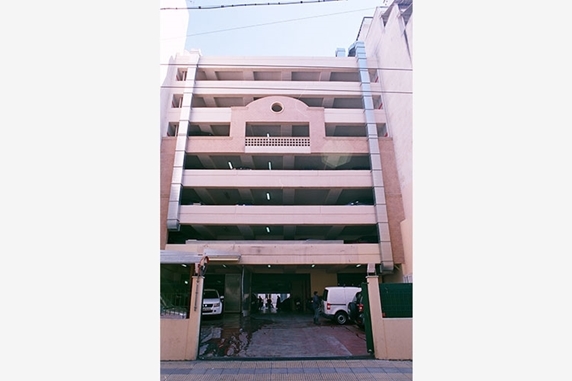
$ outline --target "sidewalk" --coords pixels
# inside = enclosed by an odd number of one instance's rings
[[[395,361],[368,359],[353,359],[349,360],[341,359],[327,359],[323,360],[276,360],[272,361],[210,360],[161,362],[160,381],[201,381],[206,380],[228,381],[232,380],[251,381],[291,380],[304,381],[333,381],[337,380],[346,381],[380,380],[387,381],[401,381],[412,380],[412,361]]]

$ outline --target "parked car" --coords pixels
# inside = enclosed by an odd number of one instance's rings
[[[363,327],[364,325],[364,310],[362,292],[360,291],[355,294],[352,300],[348,305],[349,316],[349,320],[357,324],[358,326]]]
[[[216,289],[204,289],[203,292],[202,311],[202,315],[207,316],[217,315],[221,315],[223,310],[223,306],[224,296],[220,296]]]
[[[328,319],[335,320],[338,324],[343,325],[347,323],[349,318],[348,304],[350,303],[357,292],[362,290],[360,287],[355,287],[334,286],[330,287],[326,287],[324,290],[321,303],[321,311],[320,315]]]

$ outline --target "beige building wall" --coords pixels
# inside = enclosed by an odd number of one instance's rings
[[[411,360],[413,357],[413,318],[382,318],[383,336],[382,343],[378,346],[376,352],[380,352],[384,354],[376,357],[379,358],[397,360]]]

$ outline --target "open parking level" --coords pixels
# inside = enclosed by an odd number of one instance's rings
[[[359,358],[368,359],[373,357],[367,351],[366,344],[365,331],[352,324],[340,325],[332,321],[321,319],[321,325],[315,325],[311,314],[283,313],[256,313],[248,317],[243,317],[237,314],[231,315],[226,315],[221,318],[202,318],[199,351],[199,360],[234,359],[346,359]]]

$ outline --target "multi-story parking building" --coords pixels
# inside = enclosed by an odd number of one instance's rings
[[[161,211],[162,293],[177,293],[176,281],[188,291],[191,271],[180,264],[190,264],[205,256],[211,258],[203,287],[215,288],[225,295],[225,313],[249,313],[255,295],[271,293],[289,295],[291,304],[296,298],[305,299],[331,285],[359,285],[372,275],[380,282],[402,282],[411,280],[411,251],[410,152],[407,147],[410,142],[411,58],[387,59],[385,41],[396,41],[383,30],[392,17],[405,26],[403,4],[384,12],[379,8],[371,19],[364,19],[358,40],[347,51],[340,49],[333,57],[205,57],[198,51],[189,51],[174,57],[162,91],[168,94],[169,105],[161,114]],[[399,38],[398,43],[409,45],[407,39]]]

